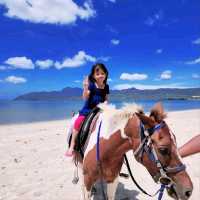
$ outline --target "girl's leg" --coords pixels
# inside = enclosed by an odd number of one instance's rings
[[[75,146],[75,142],[80,129],[81,125],[83,122],[85,118],[85,116],[81,116],[81,114],[76,120],[74,124],[74,128],[72,133],[72,137],[69,149],[68,150],[65,155],[67,156],[71,156],[73,155],[73,151]]]
[[[72,156],[75,144],[76,139],[78,134],[78,131],[75,129],[73,129],[73,131],[71,141],[70,146],[66,154],[66,156]]]

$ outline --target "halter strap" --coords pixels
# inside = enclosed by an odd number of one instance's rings
[[[163,169],[168,173],[177,173],[186,169],[186,168],[185,164],[181,164],[179,165],[178,165],[174,167],[167,167]]]
[[[141,162],[144,152],[146,152],[150,160],[152,160],[156,165],[160,172],[160,175],[164,177],[168,177],[169,178],[167,174],[172,173],[177,173],[186,169],[186,167],[184,164],[180,164],[174,167],[164,167],[158,158],[158,157],[153,145],[152,146],[149,144],[152,144],[151,139],[151,135],[155,133],[154,132],[166,126],[165,122],[162,122],[149,129],[145,130],[144,126],[142,122],[140,122],[140,132],[141,142],[137,149],[134,152],[134,156],[137,157],[138,155]]]
[[[165,122],[162,122],[158,124],[151,128],[147,129],[147,130],[150,136],[151,135],[156,131],[159,130],[165,126],[166,126]]]

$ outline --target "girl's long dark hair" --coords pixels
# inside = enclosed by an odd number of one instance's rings
[[[89,81],[94,82],[95,82],[95,79],[93,78],[95,71],[97,67],[101,69],[106,75],[104,82],[105,85],[107,82],[108,75],[108,71],[104,64],[100,63],[97,63],[93,65],[91,71],[90,75],[89,76]]]

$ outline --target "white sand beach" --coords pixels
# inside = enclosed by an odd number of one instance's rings
[[[80,200],[80,185],[72,185],[73,171],[73,163],[63,155],[66,149],[66,130],[70,120],[62,120],[58,121],[41,122],[25,124],[0,125],[0,200]],[[196,135],[200,133],[200,109],[181,111],[173,112],[169,112],[168,115],[167,121],[177,138],[178,146],[180,146]],[[131,179],[126,179],[120,178],[116,196],[116,200],[145,200],[149,199],[156,200],[158,196],[151,198],[143,195],[131,181]],[[148,192],[152,194],[159,188],[159,185],[155,184],[152,179],[143,166],[139,165],[132,156],[132,152],[129,152],[128,155],[134,176],[140,185]],[[183,159],[187,167],[187,170],[194,184],[194,189],[191,200],[198,200],[200,196],[200,154],[197,154]],[[169,200],[171,199],[165,192],[163,200]],[[102,199],[99,190],[95,199]],[[125,166],[123,166],[123,171],[127,173]]]

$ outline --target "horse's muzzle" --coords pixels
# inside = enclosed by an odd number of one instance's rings
[[[167,190],[169,197],[170,195],[173,199],[177,200],[181,199],[179,200],[188,200],[190,197],[192,193],[192,189],[190,188],[186,189],[188,188],[183,189],[181,192],[177,190],[177,189],[173,183],[170,187],[167,187]]]

